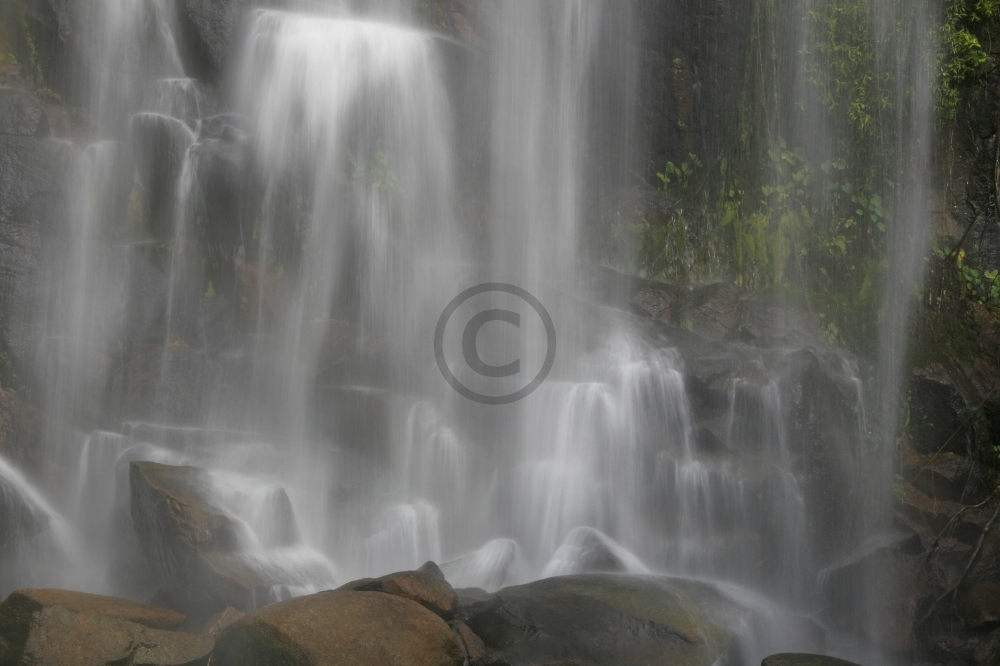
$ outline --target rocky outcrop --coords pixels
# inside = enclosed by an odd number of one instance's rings
[[[329,591],[272,604],[245,617],[223,632],[218,639],[212,661],[219,666],[271,666],[278,663],[299,666],[331,666],[348,663],[363,666],[461,666],[466,658],[455,634],[445,621],[416,602],[394,595],[375,592]]]
[[[26,370],[36,339],[32,322],[39,289],[39,276],[46,238],[61,232],[69,217],[66,197],[72,165],[77,155],[69,143],[48,138],[48,127],[44,112],[28,94],[20,90],[0,89],[0,201],[0,313],[5,325],[5,338],[11,362],[20,370]]]
[[[11,136],[31,136],[46,137],[49,132],[46,116],[42,108],[23,91],[7,88],[0,88],[0,135]]]
[[[395,573],[352,586],[355,591],[373,591],[386,593],[412,600],[445,619],[449,619],[454,616],[457,605],[457,596],[436,564],[427,561],[419,570]]]
[[[236,36],[240,24],[249,9],[255,5],[268,4],[251,0],[182,0],[178,5],[178,13],[181,32],[181,39],[189,70],[212,81],[217,81],[237,50]]]
[[[207,664],[214,642],[212,637],[165,630],[181,623],[185,617],[171,611],[139,604],[127,600],[60,590],[21,590],[12,594],[0,606],[0,662],[4,666],[58,664],[62,666],[92,666],[96,664],[141,664],[151,666],[195,666]]]
[[[30,468],[37,462],[37,446],[40,434],[40,418],[38,409],[21,395],[13,391],[0,389],[0,455],[13,462],[21,469]]]
[[[665,577],[604,574],[591,574],[546,579],[525,585],[504,588],[485,600],[460,608],[459,616],[484,642],[487,648],[502,653],[509,664],[567,663],[588,664],[637,664],[682,666],[711,665],[725,651],[736,634],[746,612],[709,584]]]
[[[271,589],[283,582],[248,563],[238,552],[240,537],[238,523],[208,500],[209,481],[204,471],[193,467],[164,465],[151,462],[134,462],[130,464],[131,513],[136,535],[165,592],[182,607],[203,606],[213,611],[229,605],[246,612],[273,598]],[[292,524],[294,519],[289,514],[285,522]]]

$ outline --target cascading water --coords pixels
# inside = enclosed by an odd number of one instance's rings
[[[198,466],[210,505],[237,525],[237,556],[273,586],[267,601],[437,561],[453,584],[488,587],[595,569],[665,572],[726,582],[772,623],[743,658],[749,663],[799,630],[777,626],[789,615],[817,615],[822,604],[823,570],[885,524],[863,525],[866,511],[883,511],[888,499],[871,495],[889,467],[867,473],[865,409],[855,364],[806,336],[771,332],[766,345],[669,335],[597,301],[586,285],[590,222],[599,198],[628,179],[629,141],[608,150],[606,127],[627,138],[631,123],[607,97],[628,108],[631,58],[608,47],[632,39],[628,6],[594,2],[498,2],[483,10],[486,44],[470,66],[461,104],[447,74],[454,58],[474,60],[445,38],[407,27],[400,7],[385,11],[397,24],[354,15],[345,9],[257,10],[250,15],[232,100],[223,100],[184,75],[166,2],[104,2],[92,15],[93,112],[100,137],[80,157],[74,214],[49,270],[50,293],[40,309],[39,372],[44,389],[46,466],[41,482],[72,526],[57,537],[75,558],[62,585],[141,598],[156,593],[131,524],[129,462]],[[501,406],[469,402],[441,380],[431,343],[438,315],[461,289],[485,281],[513,282],[544,300],[558,331],[558,356],[548,381],[522,402]],[[486,165],[475,196],[461,191],[472,179],[461,160],[459,108],[479,111]],[[895,411],[905,308],[885,328],[883,410]],[[900,233],[892,303],[916,277],[917,236]],[[501,352],[537,364],[546,349],[529,335]],[[919,87],[907,120],[926,133],[926,90]],[[918,177],[901,188],[899,209],[922,187]],[[857,489],[831,509],[830,487]],[[55,509],[37,500],[50,525],[63,525]],[[17,573],[4,589],[39,579]],[[927,161],[923,146],[910,158],[919,166]],[[897,79],[927,81],[920,71]],[[223,179],[219,165],[238,165]]]

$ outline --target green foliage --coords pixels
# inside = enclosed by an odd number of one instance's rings
[[[894,85],[892,67],[877,68],[879,49],[903,38],[902,21],[878,31],[874,0],[820,0],[810,12],[812,39],[803,54],[808,60],[807,70],[811,81],[816,85],[831,112],[845,114],[852,128],[862,137],[879,137],[882,133],[878,116],[891,107],[890,92]],[[959,87],[988,60],[988,56],[974,30],[986,20],[1000,14],[1000,0],[944,0],[941,23],[929,41],[937,44],[935,93],[937,111],[942,120],[952,120],[959,104]],[[897,11],[904,12],[911,4],[905,0],[897,0]]]
[[[983,21],[996,15],[1000,9],[1000,0],[945,0],[945,17],[940,29],[941,50],[938,57],[939,77],[937,88],[938,109],[943,119],[948,120],[954,118],[959,100],[959,87],[973,73],[988,60],[988,56],[972,30]]]
[[[385,194],[398,195],[402,194],[399,181],[391,165],[389,157],[384,151],[376,151],[371,159],[357,159],[349,149],[346,157],[349,168],[351,180],[355,183],[362,183],[376,191]]]
[[[744,84],[727,102],[735,112],[714,160],[708,156],[673,159],[657,175],[656,205],[641,209],[626,226],[636,243],[636,269],[647,276],[685,281],[730,275],[746,290],[782,289],[796,292],[823,321],[832,341],[862,354],[874,351],[881,312],[878,293],[885,280],[887,232],[894,222],[892,206],[897,186],[891,179],[894,165],[907,163],[913,142],[899,133],[905,126],[915,83],[913,71],[896,66],[902,53],[924,53],[935,76],[935,107],[942,122],[954,118],[961,86],[981,70],[989,58],[980,41],[984,22],[1000,17],[1000,0],[942,0],[938,24],[921,29],[916,12],[926,5],[908,0],[891,0],[895,22],[884,22],[884,5],[872,0],[756,0]],[[993,272],[982,274],[952,257],[963,295],[992,308],[1000,288]],[[787,144],[780,133],[801,137],[816,125],[836,140],[808,145],[809,150]],[[786,51],[788,35],[802,35],[796,62]],[[789,88],[787,82],[804,73],[808,85]]]
[[[875,28],[871,0],[821,0],[809,14],[812,31],[812,39],[805,53],[810,81],[816,85],[828,109],[832,112],[845,112],[850,124],[863,137],[871,137],[879,134],[878,114],[889,107],[889,72],[877,75]]]
[[[953,260],[953,265],[967,298],[984,306],[994,308],[1000,308],[1000,271],[995,269],[991,270],[981,271],[965,263],[966,252],[960,249],[956,252],[949,252],[939,246],[935,246],[934,251],[939,258],[946,262]]]
[[[672,162],[668,161],[664,172],[659,172],[656,174],[660,181],[663,189],[667,190],[668,186],[673,185],[679,186],[682,191],[686,191],[689,185],[691,177],[696,168],[702,167],[702,165],[697,155],[691,153],[689,156],[690,162],[684,160],[679,167]]]

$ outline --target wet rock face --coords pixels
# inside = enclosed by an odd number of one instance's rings
[[[49,135],[43,110],[23,92],[9,89],[0,89],[0,312],[7,326],[7,339],[13,362],[25,366],[34,344],[32,317],[38,297],[38,276],[47,239],[54,233],[59,233],[69,216],[66,206],[70,169],[76,155],[72,146],[67,143],[43,137]]]
[[[121,599],[60,590],[22,590],[12,594],[0,607],[0,662],[3,666],[57,664],[61,666],[91,666],[95,664],[144,664],[150,666],[192,666],[207,664],[213,645],[212,637],[165,630],[183,622],[184,616],[165,609],[156,608]]]
[[[129,125],[129,143],[134,149],[136,172],[143,191],[150,219],[150,229],[157,238],[165,240],[173,237],[178,184],[187,151],[196,138],[192,130],[181,120],[157,113],[138,113],[131,117]]]
[[[48,134],[48,126],[45,114],[41,107],[26,94],[21,91],[7,88],[0,88],[0,135],[17,136],[36,136],[43,137]]]
[[[909,430],[915,449],[924,454],[949,453],[967,455],[971,442],[972,433],[965,423],[969,411],[959,391],[943,374],[919,369],[913,376],[908,387],[908,395],[910,403],[910,419]]]
[[[231,606],[245,611],[270,598],[271,587],[281,581],[273,580],[248,566],[236,553],[239,537],[236,522],[210,503],[207,498],[208,481],[203,470],[193,467],[164,465],[151,462],[134,462],[130,464],[131,512],[134,527],[142,549],[167,593],[182,606],[203,605],[213,610]],[[293,516],[287,515],[283,523],[294,524]]]
[[[461,666],[466,657],[456,635],[445,621],[416,602],[394,595],[375,592],[330,591],[269,605],[240,620],[220,635],[211,662],[220,666],[322,666],[348,663],[369,666]]]
[[[618,663],[680,666],[713,664],[732,641],[745,611],[709,585],[692,581],[653,576],[592,574],[545,579],[525,585],[505,588],[487,599],[461,608],[458,616],[484,641],[486,648],[500,652],[510,664],[571,663],[592,665]]]
[[[270,4],[251,0],[184,0],[178,4],[182,41],[186,47],[184,51],[187,58],[189,67],[193,71],[211,80],[216,80],[220,78],[225,67],[236,49],[234,39],[240,22],[248,10],[255,5]]]

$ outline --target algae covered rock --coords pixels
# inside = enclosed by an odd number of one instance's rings
[[[335,666],[346,664],[361,666],[462,666],[465,655],[453,631],[444,620],[414,601],[393,595],[375,592],[329,591],[268,605],[236,622],[219,636],[213,656],[213,666]]]
[[[15,591],[0,606],[0,666],[27,666],[57,664],[61,666],[93,666],[97,664],[126,664],[156,666],[199,666],[207,663],[214,643],[213,637],[166,630],[183,622],[184,616],[165,609],[147,606],[123,599],[59,590],[28,590]]]
[[[743,621],[746,611],[707,583],[652,575],[585,574],[544,579],[525,585],[506,587],[485,600],[460,609],[459,615],[484,642],[487,648],[500,652],[510,664],[562,663],[567,662],[583,666],[610,664],[634,664],[682,666],[710,666],[726,650]]]

